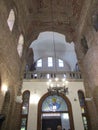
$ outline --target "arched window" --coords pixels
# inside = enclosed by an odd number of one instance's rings
[[[9,26],[10,31],[12,31],[15,21],[15,14],[13,9],[11,9],[7,20],[8,28]]]
[[[37,62],[37,67],[42,67],[42,59],[39,59]]]
[[[52,57],[48,57],[48,67],[53,67],[53,58]]]
[[[63,60],[59,59],[58,60],[58,66],[60,67],[64,67],[64,63]]]
[[[17,49],[17,50],[20,58],[22,55],[23,50],[24,38],[22,34],[21,34],[19,37],[19,39]]]
[[[82,116],[84,128],[85,130],[89,130],[89,129],[88,126],[89,128],[88,124],[87,111],[86,103],[85,100],[84,93],[80,90],[79,89],[78,94],[79,99],[81,110]]]
[[[58,127],[56,126],[60,126],[59,125],[63,128],[61,129],[74,130],[73,121],[72,114],[71,105],[68,99],[66,98],[68,97],[66,97],[61,94],[59,96],[57,95],[51,95],[48,93],[44,95],[40,101],[38,105],[38,123],[37,127],[38,126],[37,130],[39,130],[41,127],[41,130],[47,130],[45,129],[52,127],[50,128],[54,130]]]
[[[29,110],[29,103],[30,93],[27,89],[23,94],[23,101],[22,105],[22,109],[21,113],[22,111],[21,116],[21,126],[20,130],[27,130],[27,123]]]

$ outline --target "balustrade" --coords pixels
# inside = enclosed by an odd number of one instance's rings
[[[33,72],[31,71],[26,71],[28,72],[24,72],[24,79],[46,79],[58,77],[59,78],[73,79],[82,79],[82,77],[81,72],[73,72],[75,71],[71,72],[60,72],[56,73],[52,72],[38,72],[40,71],[36,72],[38,71]]]

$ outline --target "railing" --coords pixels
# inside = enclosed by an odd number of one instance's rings
[[[60,72],[56,73],[52,72],[38,72],[40,71],[36,72],[28,71],[24,73],[24,79],[45,79],[58,77],[59,78],[73,79],[82,79],[82,77],[81,72]]]

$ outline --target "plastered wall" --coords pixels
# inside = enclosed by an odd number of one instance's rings
[[[41,82],[40,80],[34,80],[36,81],[32,80],[28,81],[24,80],[23,85],[22,92],[26,90],[29,90],[30,92],[30,103],[29,108],[28,123],[27,130],[36,130],[37,128],[37,117],[38,105],[37,107],[38,102],[45,93],[47,93],[47,88],[48,88],[46,84],[46,81]],[[69,82],[68,86],[69,90],[69,94],[67,96],[70,101],[72,106],[72,110],[74,123],[75,130],[84,130],[83,125],[81,113],[81,111],[78,98],[77,91],[79,90],[83,90],[84,92],[84,89],[83,82]]]

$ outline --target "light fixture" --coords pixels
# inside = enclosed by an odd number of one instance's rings
[[[48,89],[47,89],[50,94],[60,94],[58,93],[68,94],[68,88],[67,84],[68,86],[68,81],[66,81],[66,78],[61,79],[57,77],[57,66],[56,62],[57,64],[56,59],[57,61],[56,52],[55,40],[54,29],[54,24],[55,20],[54,22],[53,9],[53,5],[51,0],[51,19],[52,23],[53,37],[53,46],[54,50],[53,48],[54,52],[54,63],[53,61],[54,65],[55,73],[54,80],[52,77],[50,80],[50,77],[47,83],[48,87]]]
[[[4,94],[8,91],[8,87],[7,84],[3,84],[1,88],[1,90]]]
[[[49,93],[53,95],[54,94],[55,94],[59,95],[60,93],[64,94],[68,94],[69,93],[68,88],[67,84],[68,86],[68,81],[67,81],[63,79],[61,80],[62,79],[55,80],[57,79],[50,79],[52,80],[49,79],[48,83],[47,81],[48,88],[49,89],[47,89]]]

